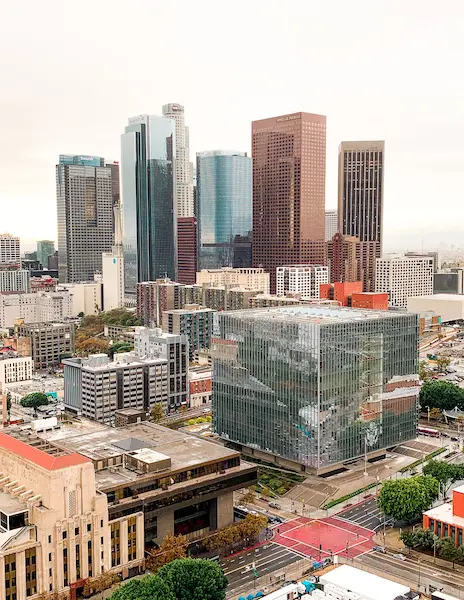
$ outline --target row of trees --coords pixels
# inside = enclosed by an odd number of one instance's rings
[[[224,528],[216,534],[208,537],[204,540],[203,545],[207,550],[212,550],[221,548],[243,540],[247,543],[258,535],[267,524],[267,518],[261,515],[254,515],[248,514],[244,520]]]
[[[457,406],[459,409],[464,410],[464,390],[457,385],[449,381],[427,380],[422,384],[419,396],[420,406],[422,410],[430,409],[451,410]]]
[[[419,376],[421,380],[425,381],[434,375],[434,370],[430,369],[428,361],[422,360],[419,364]],[[435,363],[439,372],[444,372],[450,364],[451,360],[449,357],[443,356],[439,356],[435,359]]]
[[[464,546],[456,546],[455,540],[451,537],[447,537],[439,539],[429,530],[420,528],[410,531],[406,531],[401,534],[400,538],[405,546],[410,549],[415,549],[429,551],[433,549],[435,544],[435,550],[440,558],[451,561],[452,563],[464,561]]]
[[[435,499],[437,499],[439,494],[439,484],[437,480],[430,475],[417,475],[407,479],[386,481],[383,483],[378,496],[378,505],[384,514],[388,517],[392,518],[396,521],[412,522],[420,518],[423,512],[431,507]]]
[[[173,561],[161,568],[156,575],[149,575],[137,580],[134,579],[122,586],[113,593],[109,600],[224,600],[228,583],[220,566],[208,560],[201,559],[181,558]]]
[[[84,356],[95,353],[108,353],[111,359],[115,353],[127,351],[131,349],[131,345],[126,342],[117,342],[110,346],[108,340],[102,337],[105,325],[128,326],[134,326],[141,325],[141,321],[130,311],[124,308],[103,312],[96,315],[91,315],[83,316],[79,327],[76,334],[76,352],[80,355]]]

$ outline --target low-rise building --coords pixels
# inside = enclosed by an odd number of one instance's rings
[[[301,304],[301,297],[294,297],[280,296],[268,294],[258,294],[249,298],[249,308],[262,308],[283,306],[296,305]]]
[[[0,392],[4,391],[6,385],[19,382],[28,381],[32,379],[33,364],[32,357],[22,357],[10,352],[5,354],[1,353],[0,356]]]
[[[327,266],[319,265],[289,265],[276,268],[276,291],[277,295],[300,294],[303,299],[319,299],[320,295],[320,286],[329,282],[329,271]]]
[[[453,539],[457,546],[461,546],[464,541],[463,533],[464,529],[464,484],[452,490],[452,501],[444,503],[423,513],[423,525],[424,529],[428,529],[440,538],[449,537]]]
[[[220,285],[243,286],[252,289],[258,289],[263,291],[263,293],[269,293],[270,289],[270,275],[262,268],[233,268],[226,267],[218,269],[203,269],[196,274],[196,281],[197,285],[210,284],[214,286]]]
[[[388,293],[389,297],[389,304],[391,307],[406,308],[408,303],[408,298],[433,294],[434,257],[422,256],[407,256],[403,257],[392,257],[378,258],[376,262],[376,286],[375,291]]]
[[[97,313],[102,310],[102,283],[97,281],[87,281],[89,282],[67,283],[60,283],[57,287],[57,292],[66,291],[70,294],[70,311],[72,317],[76,317],[82,313],[85,315],[99,314]]]
[[[72,323],[25,323],[16,327],[16,332],[19,337],[29,337],[31,340],[31,352],[35,369],[43,369],[59,365],[62,359],[63,355],[68,355],[74,353],[75,345],[75,325]]]
[[[135,330],[135,326],[126,326],[108,325],[104,325],[104,335],[110,339],[113,343],[117,341],[123,341],[128,342],[132,344],[134,343]]]
[[[189,372],[189,381],[190,403],[190,408],[199,407],[211,403],[212,389],[212,371],[211,367],[203,366],[198,367],[190,367]]]
[[[168,380],[168,365],[167,360],[160,358],[138,359],[134,353],[115,354],[113,361],[105,354],[92,355],[87,358],[72,358],[63,360],[65,389],[64,400],[66,409],[93,420],[110,425],[115,425],[115,412],[119,409],[130,408],[149,412],[156,403],[160,403],[166,411],[169,405]]]
[[[56,445],[39,438],[29,429],[22,430],[11,428],[8,435],[0,432],[0,515],[1,519],[0,574],[1,597],[5,600],[22,600],[42,594],[58,594],[65,598],[76,598],[76,592],[81,591],[87,579],[105,572],[119,573],[124,577],[136,575],[142,568],[144,563],[144,513],[137,509],[126,515],[109,516],[108,496],[100,491],[96,479],[96,467],[91,458],[72,450],[68,450],[62,444]]]
[[[189,357],[191,361],[197,357],[199,351],[210,347],[213,327],[213,314],[217,311],[198,305],[186,305],[185,309],[171,310],[163,312],[163,330],[168,333],[187,336],[189,344]]]
[[[0,293],[0,327],[13,327],[16,320],[22,318],[25,323],[34,323],[43,322],[60,321],[71,317],[70,299],[69,292],[65,291],[59,292],[16,293]]]
[[[441,323],[464,320],[464,295],[454,294],[433,294],[431,295],[418,296],[408,298],[407,303],[407,308],[408,312],[418,313],[422,315],[429,314],[441,317]]]
[[[31,277],[30,282],[30,291],[34,293],[35,292],[51,292],[55,291],[58,284],[58,279],[50,276],[42,275],[43,276]]]

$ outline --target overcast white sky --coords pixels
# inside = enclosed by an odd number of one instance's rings
[[[459,231],[462,227],[464,141],[464,2],[460,0],[295,0],[288,2],[269,0],[180,0],[176,2],[160,0],[82,0],[75,2],[26,0],[22,2],[3,2],[0,14],[0,231],[9,231],[27,240],[56,237],[55,164],[59,153],[96,154],[119,160],[119,140],[128,117],[145,112],[159,114],[163,103],[174,102],[184,103],[191,134],[191,160],[197,151],[220,148],[250,150],[250,121],[300,110],[328,115],[326,207],[336,207],[337,149],[340,140],[386,139],[385,216],[386,235],[402,232]]]

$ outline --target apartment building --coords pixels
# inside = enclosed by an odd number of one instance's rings
[[[329,272],[328,267],[321,265],[292,265],[278,267],[276,271],[276,291],[277,295],[286,295],[291,293],[300,294],[302,298],[309,299],[319,299],[320,285],[325,284],[329,282]]]
[[[198,285],[209,284],[216,286],[224,285],[237,286],[243,286],[252,289],[258,289],[263,291],[263,293],[269,293],[270,287],[270,275],[262,268],[229,268],[228,267],[215,269],[203,269],[197,273],[196,281]]]
[[[0,292],[23,292],[28,293],[30,290],[30,271],[26,269],[20,269],[0,268]]]
[[[138,359],[134,353],[123,353],[114,355],[114,360],[110,360],[106,354],[91,355],[87,358],[73,358],[64,360],[64,404],[67,409],[84,417],[109,425],[115,425],[115,412],[120,409],[132,408],[149,412],[156,403],[160,403],[166,411],[168,407],[168,361],[162,358],[146,359]]]
[[[163,330],[168,333],[180,335],[186,335],[189,343],[189,357],[191,361],[198,357],[198,352],[210,347],[213,327],[213,314],[217,311],[198,305],[186,305],[184,309],[172,310],[165,311],[163,314]]]
[[[20,238],[12,235],[8,233],[3,233],[5,234],[0,234],[0,263],[11,263],[20,264],[21,260],[20,247]]]
[[[60,284],[56,287],[57,292],[68,292],[70,299],[70,312],[72,317],[77,317],[79,314],[90,315],[96,314],[103,309],[102,300],[102,283],[98,281],[81,282]]]
[[[33,364],[32,357],[28,356],[17,356],[15,352],[0,353],[0,393],[4,390],[6,385],[19,382],[31,380],[32,378]]]
[[[1,520],[0,573],[0,587],[2,600],[22,600],[42,594],[58,594],[62,597],[74,599],[82,590],[88,578],[96,577],[104,571],[118,573],[123,577],[133,576],[140,572],[144,563],[144,513],[136,509],[128,515],[109,516],[108,496],[100,491],[96,478],[97,470],[91,458],[39,438],[32,430],[12,427],[8,429],[9,434],[0,433],[0,516]]]
[[[31,351],[35,369],[43,369],[59,365],[63,355],[74,353],[75,345],[75,325],[72,323],[27,323],[16,326],[16,335],[20,337],[28,337],[31,341]]]
[[[434,261],[433,257],[418,256],[416,257],[407,256],[403,257],[389,257],[376,260],[376,292],[387,292],[389,296],[389,305],[393,307],[407,308],[408,298],[419,296],[425,296],[433,294]]]
[[[58,321],[62,321],[71,317],[70,299],[69,292],[65,291],[59,292],[14,293],[0,293],[0,328],[13,327],[16,320],[22,318],[25,323],[32,323]]]

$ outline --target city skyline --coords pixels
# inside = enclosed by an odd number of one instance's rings
[[[216,148],[235,148],[250,152],[249,122],[299,110],[327,115],[327,164],[326,208],[336,208],[337,170],[337,147],[341,141],[385,139],[388,150],[385,180],[385,246],[389,247],[388,234],[400,231],[445,231],[459,229],[459,223],[450,223],[447,215],[433,210],[437,198],[445,199],[450,211],[460,208],[456,193],[463,155],[460,140],[463,83],[455,77],[464,47],[459,35],[462,7],[456,2],[445,2],[444,10],[432,13],[432,2],[409,2],[406,10],[398,1],[382,6],[360,1],[333,14],[329,6],[318,2],[312,7],[297,2],[286,16],[277,4],[257,2],[247,8],[247,19],[232,14],[228,31],[210,26],[216,15],[209,2],[201,3],[209,17],[192,27],[193,7],[186,6],[177,16],[176,41],[170,40],[171,15],[160,6],[144,6],[145,19],[134,42],[114,48],[113,39],[127,39],[127,15],[122,5],[114,4],[109,15],[103,6],[95,9],[93,23],[88,23],[83,12],[75,16],[70,7],[59,7],[67,27],[52,27],[39,7],[32,6],[25,19],[18,6],[8,6],[6,18],[11,24],[2,40],[8,50],[3,71],[5,83],[0,108],[7,115],[0,154],[2,181],[0,200],[4,207],[4,228],[26,240],[56,238],[53,168],[58,153],[82,152],[119,159],[119,134],[129,116],[145,112],[157,114],[164,103],[177,102],[184,104],[190,129],[190,154]],[[269,48],[267,58],[257,71],[249,57],[274,36],[281,42]],[[170,54],[170,61],[158,66],[156,78],[146,78],[152,57]],[[376,77],[353,78],[349,69],[340,69],[340,59],[347,64],[356,59],[358,73],[376,73]],[[84,67],[87,74],[76,89],[71,75]],[[182,77],[171,66],[182,58]],[[278,85],[281,78],[294,82],[290,94],[287,85]],[[144,35],[155,21],[156,35]],[[30,105],[30,84],[34,84],[34,104]],[[233,42],[240,38],[251,40],[245,46]],[[55,52],[58,47],[67,47],[67,53]],[[198,56],[202,56],[202,69],[198,69]],[[209,51],[217,44],[222,52]],[[22,166],[25,159],[28,165],[26,175]],[[104,49],[112,49],[112,61]],[[254,28],[264,18],[263,27]],[[16,218],[20,206],[21,222]]]

